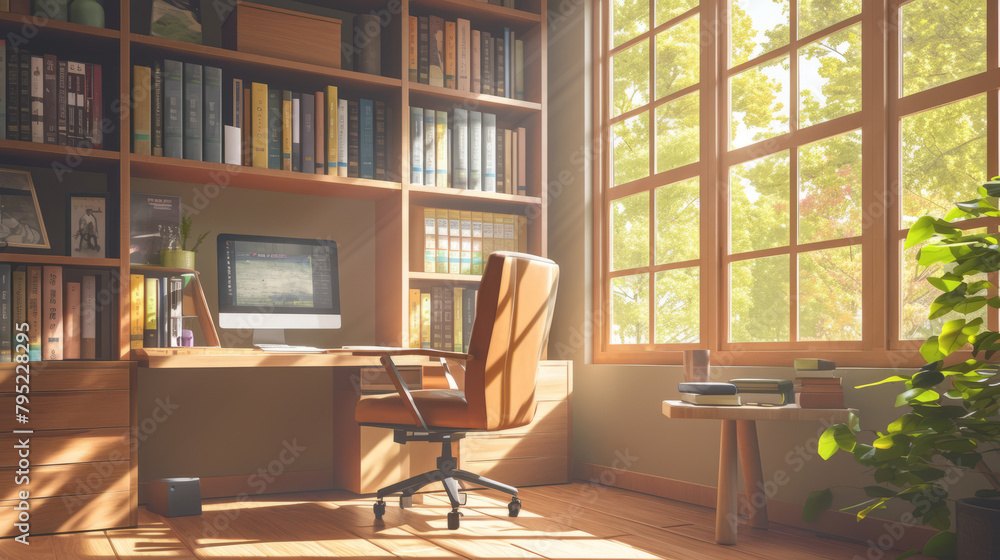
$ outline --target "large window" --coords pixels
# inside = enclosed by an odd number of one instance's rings
[[[972,189],[998,171],[998,0],[598,0],[596,96],[601,152],[595,173],[598,205],[595,266],[599,278],[597,360],[676,363],[681,349],[702,347],[721,353],[723,363],[787,365],[794,355],[827,356],[845,365],[911,365],[920,359],[914,348],[947,317],[928,321],[928,307],[936,295],[914,258],[917,250],[901,250],[908,227],[922,214],[944,215],[955,201],[973,197]],[[970,229],[996,226],[978,221],[967,224]]]

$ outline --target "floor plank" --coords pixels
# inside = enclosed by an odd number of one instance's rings
[[[168,558],[180,560],[193,560],[197,558],[178,537],[171,527],[166,524],[162,517],[147,511],[145,507],[139,507],[139,522],[136,528],[114,530],[104,533],[108,539],[114,550],[120,560],[137,560],[149,558]]]
[[[51,537],[53,550],[57,560],[78,560],[82,559],[93,560],[116,560],[116,555],[110,541],[104,532],[93,532],[73,533],[58,535]]]

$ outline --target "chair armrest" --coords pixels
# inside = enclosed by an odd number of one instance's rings
[[[391,357],[387,355],[383,355],[380,360],[394,386],[401,398],[404,405],[408,410],[414,419],[416,424],[422,426],[424,430],[429,429],[418,409],[408,387],[399,372]]]
[[[432,358],[440,358],[459,361],[468,361],[473,358],[471,354],[421,348],[385,348],[383,349],[376,349],[352,350],[352,355],[361,356],[426,356]]]

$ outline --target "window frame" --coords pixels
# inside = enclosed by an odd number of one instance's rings
[[[900,340],[900,273],[898,265],[904,230],[900,230],[901,125],[903,117],[985,93],[987,100],[987,173],[994,177],[1000,170],[1000,34],[987,33],[987,71],[907,96],[902,95],[902,59],[901,6],[916,0],[864,0],[862,13],[730,68],[728,64],[728,0],[702,0],[699,6],[656,27],[654,1],[650,0],[650,27],[641,37],[650,37],[650,90],[655,93],[655,35],[695,12],[699,13],[703,46],[700,55],[700,162],[655,174],[655,122],[650,123],[650,176],[619,187],[612,187],[610,52],[626,48],[641,39],[633,38],[611,49],[611,0],[593,0],[593,214],[593,358],[595,363],[644,364],[680,364],[683,350],[707,347],[718,365],[788,366],[795,357],[818,357],[832,360],[843,366],[910,367],[925,363],[918,352],[921,340]],[[765,343],[728,343],[728,263],[735,261],[728,248],[728,181],[729,166],[788,150],[795,159],[798,147],[859,129],[863,137],[862,202],[862,341],[841,342],[796,342],[796,330],[790,330],[791,342]],[[654,194],[657,187],[694,177],[700,178],[700,343],[610,345],[611,208],[613,189],[615,198],[650,191],[650,235],[655,229]],[[729,151],[728,122],[729,117],[728,80],[733,75],[787,55],[791,60],[790,99],[798,99],[797,66],[799,48],[859,22],[862,30],[862,109],[858,112]],[[797,325],[796,256],[805,250],[857,244],[840,239],[800,245],[791,237],[789,247],[752,252],[791,255],[790,297],[791,327]],[[647,111],[654,116],[656,106],[690,92],[691,87],[658,100],[651,94],[648,104],[625,115]],[[1000,0],[987,0],[987,30],[998,28]],[[997,232],[997,220],[969,220],[968,227],[986,226]],[[650,340],[654,340],[655,296],[650,292]],[[630,270],[635,273],[652,272],[673,266],[656,265],[652,257],[649,266]],[[797,1],[790,0],[790,26],[797,26]],[[794,164],[790,165],[792,199],[798,198]],[[997,329],[997,311],[991,309],[988,326]],[[790,116],[795,119],[798,102],[790,105]],[[798,222],[798,212],[790,212],[790,222]]]

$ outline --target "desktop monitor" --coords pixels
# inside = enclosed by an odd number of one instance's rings
[[[284,345],[284,329],[336,329],[341,327],[337,250],[336,242],[326,240],[227,234],[220,234],[217,239],[219,283],[219,323],[222,328],[254,328],[253,345],[262,347]]]

